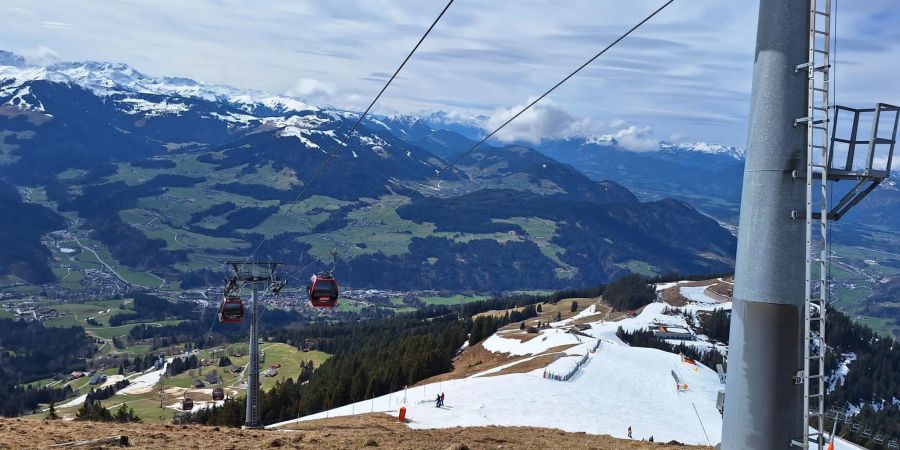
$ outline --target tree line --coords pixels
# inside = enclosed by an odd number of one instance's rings
[[[86,400],[76,412],[75,420],[82,421],[114,422],[125,423],[141,422],[141,420],[137,415],[132,408],[127,405],[121,405],[114,415],[98,400]]]
[[[174,376],[191,369],[195,369],[199,367],[199,360],[196,355],[191,355],[183,358],[179,357],[174,358],[167,366],[166,370],[166,374],[170,376]]]
[[[668,342],[654,335],[653,331],[644,329],[631,331],[627,331],[620,327],[618,327],[616,334],[621,340],[634,347],[642,347],[659,349],[668,352],[682,355],[715,370],[717,364],[724,364],[724,355],[716,349],[712,348],[705,350],[700,350],[695,347],[680,343],[676,345]]]
[[[86,402],[91,401],[96,401],[105,400],[115,395],[120,390],[130,384],[130,380],[124,379],[104,388],[92,389],[86,396]]]

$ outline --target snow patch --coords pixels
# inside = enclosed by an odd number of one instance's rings
[[[522,356],[539,354],[555,347],[567,345],[576,345],[581,343],[577,338],[577,336],[560,329],[542,330],[538,336],[523,342],[517,339],[505,338],[498,334],[494,334],[483,343],[484,348],[493,353],[504,353],[516,356]]]
[[[710,304],[718,304],[719,302],[706,294],[705,292],[708,286],[697,286],[693,287],[681,287],[680,290],[681,295],[690,301],[699,303]]]
[[[155,103],[144,99],[136,98],[127,98],[115,101],[125,107],[122,111],[130,115],[136,115],[141,114],[147,117],[157,117],[172,114],[177,116],[184,112],[186,112],[190,109],[188,105],[180,103],[170,103],[166,100],[162,102]]]

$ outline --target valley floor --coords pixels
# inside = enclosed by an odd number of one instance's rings
[[[397,449],[516,449],[533,448],[556,449],[653,450],[674,449],[685,450],[710,448],[625,440],[579,433],[568,433],[552,429],[529,427],[477,427],[418,430],[411,429],[386,415],[377,413],[297,424],[292,431],[244,430],[230,428],[145,424],[112,424],[89,422],[0,419],[0,449],[26,449],[47,448],[54,444],[119,435],[127,436],[133,449],[252,449],[285,448],[308,449],[341,449],[371,447]]]

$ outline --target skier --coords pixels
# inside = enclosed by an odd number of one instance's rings
[[[436,408],[439,408],[441,405],[441,395],[437,395],[436,398],[435,405],[436,403]]]
[[[630,425],[627,430],[627,435],[629,439],[632,439],[632,429]]]
[[[440,395],[440,405],[441,407],[444,406],[445,396],[446,395],[442,392]]]

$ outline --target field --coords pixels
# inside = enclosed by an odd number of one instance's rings
[[[834,280],[834,287],[832,291],[832,299],[837,307],[848,314],[855,320],[865,324],[880,332],[889,333],[897,326],[885,318],[866,315],[865,311],[866,302],[873,293],[873,289],[881,280],[900,274],[900,254],[889,251],[878,251],[857,247],[834,244],[832,248],[833,255],[831,273]]]
[[[104,339],[111,339],[115,337],[127,335],[134,327],[144,324],[159,327],[170,325],[176,325],[182,322],[181,320],[167,320],[163,321],[147,322],[129,324],[113,327],[89,327],[85,329],[88,333]]]
[[[191,397],[196,401],[211,401],[210,386],[197,389],[192,388],[192,381],[196,379],[204,380],[210,372],[215,372],[220,380],[218,385],[224,387],[228,396],[243,396],[244,371],[248,362],[246,344],[234,344],[226,349],[217,348],[200,351],[196,356],[202,361],[201,368],[189,370],[173,376],[164,376],[160,382],[141,392],[116,395],[102,403],[113,411],[121,405],[127,405],[135,410],[138,415],[146,421],[170,420],[178,410],[168,407],[179,402],[183,396]],[[281,343],[265,343],[260,346],[261,360],[261,390],[268,390],[278,382],[289,378],[296,379],[300,372],[301,364],[311,360],[316,368],[329,358],[328,354],[316,351],[304,352],[292,346]],[[231,373],[218,365],[219,357],[230,354],[231,363],[242,370],[237,373]],[[83,394],[89,390],[87,376],[70,382],[71,387]],[[262,372],[273,365],[279,366],[275,377],[262,377]],[[78,407],[59,408],[59,413],[65,417],[72,416]],[[150,346],[133,346],[138,348],[131,350],[137,353],[146,352]],[[112,368],[102,371],[108,375],[116,375],[117,369]],[[163,408],[160,408],[159,391],[163,391]],[[134,378],[139,374],[129,374],[128,378]],[[35,383],[48,383],[48,379]]]
[[[152,321],[126,324],[119,326],[109,326],[109,321],[112,316],[124,311],[120,307],[129,305],[132,299],[120,299],[116,300],[102,300],[88,301],[81,303],[45,303],[41,305],[42,309],[54,310],[62,316],[44,320],[44,325],[54,327],[82,326],[88,334],[108,341],[101,347],[99,356],[116,351],[109,340],[115,337],[125,336],[135,327],[142,324],[156,326],[175,325],[182,321],[178,320]],[[121,351],[144,354],[149,351],[149,345],[134,345]],[[101,325],[99,326],[88,322],[89,318]]]
[[[450,296],[438,296],[420,297],[419,299],[427,304],[434,305],[452,305],[479,301],[488,299],[488,296],[468,295],[457,294]]]

